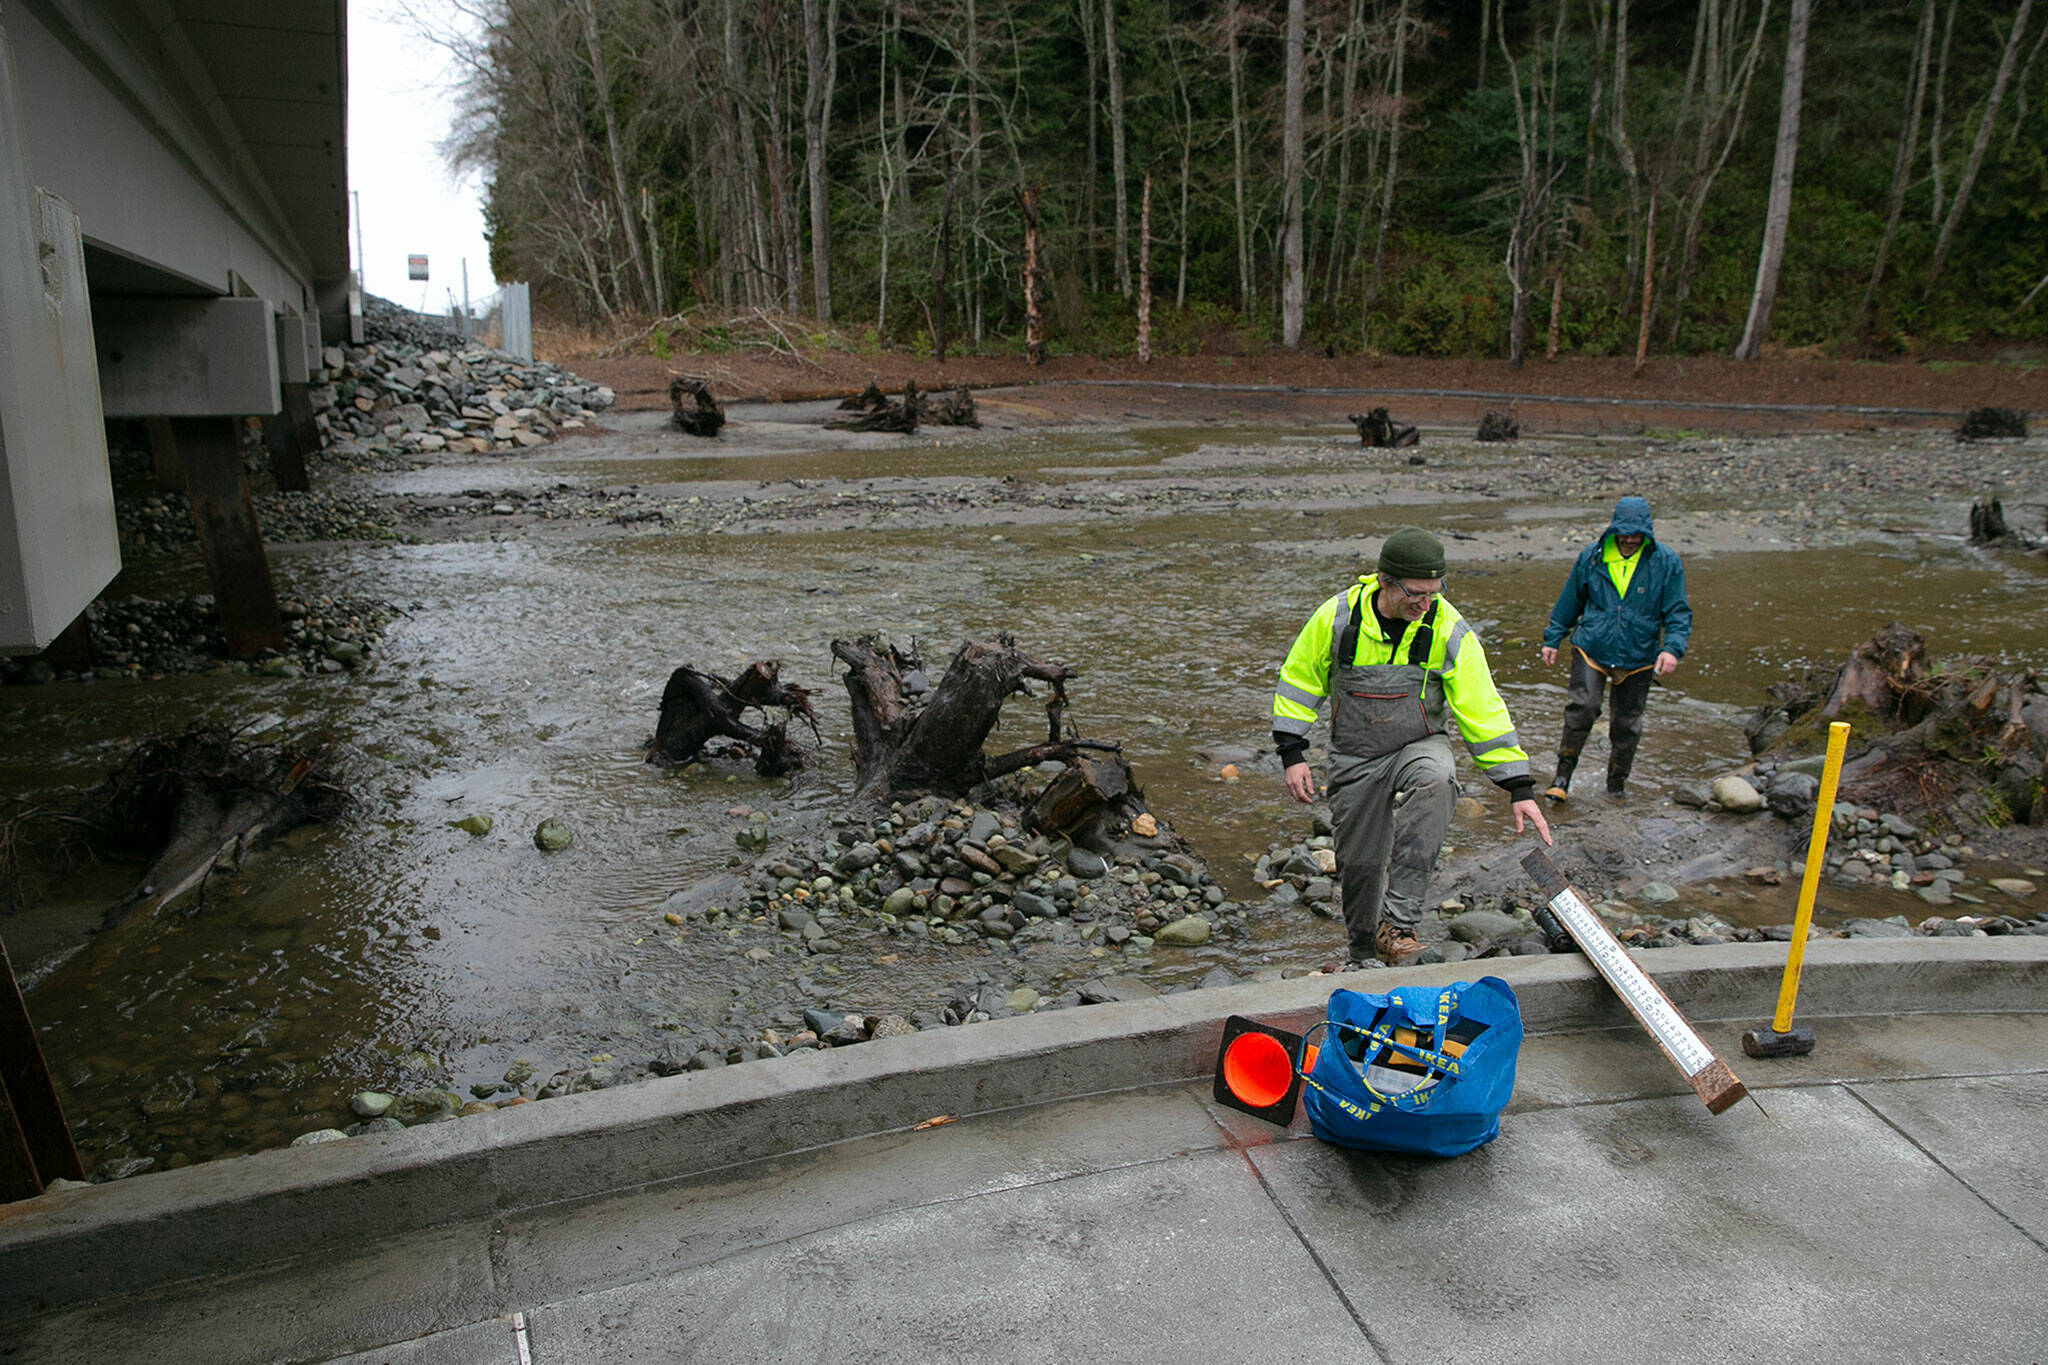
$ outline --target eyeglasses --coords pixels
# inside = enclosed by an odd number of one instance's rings
[[[1443,590],[1444,581],[1440,579],[1436,588],[1421,590],[1412,589],[1398,579],[1383,580],[1397,590],[1404,597],[1411,602],[1424,601],[1440,595]]]

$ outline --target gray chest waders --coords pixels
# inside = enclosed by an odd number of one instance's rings
[[[1375,956],[1382,909],[1393,924],[1406,930],[1416,920],[1449,823],[1456,793],[1452,756],[1445,730],[1447,711],[1441,672],[1427,667],[1438,615],[1435,605],[1407,649],[1407,662],[1360,666],[1354,663],[1366,603],[1362,591],[1345,628],[1336,632],[1330,677],[1332,743],[1330,804],[1336,833],[1339,878],[1352,962]]]

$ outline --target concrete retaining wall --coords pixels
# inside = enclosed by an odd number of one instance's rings
[[[225,1160],[0,1206],[0,1322],[191,1276],[265,1267],[339,1245],[627,1189],[906,1126],[939,1114],[964,1115],[1210,1076],[1225,1017],[1243,1013],[1297,1031],[1316,1022],[1333,987],[1385,990],[1395,984],[1441,984],[1495,973],[1514,987],[1530,1034],[1628,1028],[1632,1018],[1580,956],[1506,959],[1336,978],[1304,978],[1053,1012],[646,1082],[393,1133]],[[2048,937],[1982,939],[1824,940],[1808,945],[1799,1003],[1800,1020],[1935,1012],[2048,1012]],[[1646,952],[1637,959],[1694,1023],[1767,1024],[1774,1007],[1786,952],[1780,944]]]

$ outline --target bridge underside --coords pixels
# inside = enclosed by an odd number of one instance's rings
[[[347,249],[345,0],[17,0],[0,11],[0,653],[29,653],[78,636],[73,623],[120,568],[103,422],[110,417],[151,420],[160,482],[187,493],[232,646],[244,654],[282,645],[268,573],[238,454],[242,419],[265,418],[279,483],[301,485],[310,425],[296,420],[323,341],[360,340],[360,296],[352,284]]]

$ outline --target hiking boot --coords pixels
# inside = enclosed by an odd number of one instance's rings
[[[1606,799],[1608,803],[1616,805],[1626,804],[1627,798],[1623,785],[1616,783],[1610,783],[1606,789]]]
[[[1566,787],[1561,783],[1554,782],[1544,793],[1545,797],[1554,804],[1562,804],[1568,801],[1568,793]]]
[[[1406,965],[1425,951],[1425,945],[1418,941],[1405,929],[1383,918],[1376,927],[1375,938],[1378,959],[1389,966]]]

